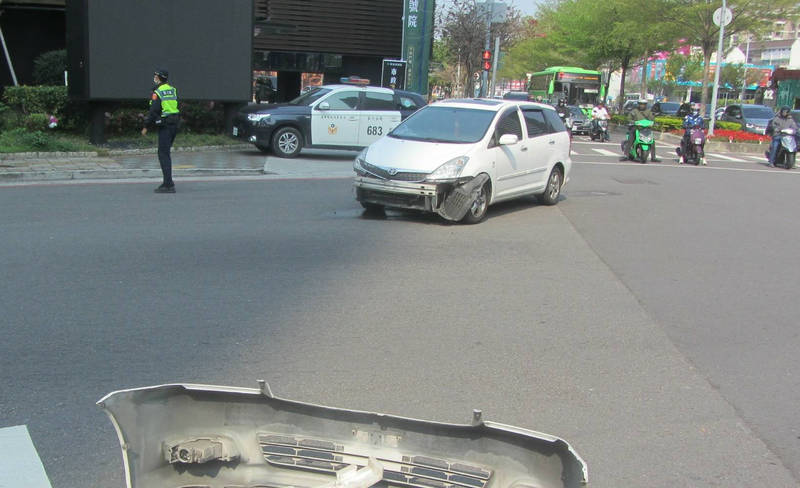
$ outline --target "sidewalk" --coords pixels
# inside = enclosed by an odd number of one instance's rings
[[[357,153],[350,151],[334,151],[304,150],[298,158],[284,159],[260,152],[250,144],[221,147],[181,148],[172,150],[173,174],[176,178],[220,176],[262,176],[266,178],[304,177],[308,178],[339,177],[352,177],[352,161]],[[0,184],[40,181],[57,181],[103,179],[152,178],[157,181],[162,177],[155,148],[144,150],[112,151],[106,156],[100,156],[96,153],[20,153],[0,155]]]

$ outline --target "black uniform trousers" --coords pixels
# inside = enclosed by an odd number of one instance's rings
[[[177,120],[174,122],[168,118],[158,126],[158,157],[163,176],[163,186],[170,187],[174,186],[172,175],[171,147],[176,136],[178,127]]]

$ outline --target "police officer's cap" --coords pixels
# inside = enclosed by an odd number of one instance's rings
[[[164,80],[168,80],[169,75],[168,71],[164,69],[156,69],[154,73],[155,75]]]

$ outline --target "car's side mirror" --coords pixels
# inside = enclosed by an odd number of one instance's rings
[[[320,110],[329,110],[330,108],[330,106],[328,102],[324,102],[324,101],[317,105],[317,109]]]
[[[499,145],[512,145],[516,144],[519,140],[519,138],[514,134],[503,134],[498,141]]]

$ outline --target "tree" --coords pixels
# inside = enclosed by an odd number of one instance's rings
[[[454,0],[448,10],[441,16],[440,25],[437,30],[438,36],[447,47],[441,52],[446,53],[446,59],[437,61],[446,61],[452,64],[458,63],[465,67],[462,71],[460,83],[464,86],[464,96],[472,96],[471,89],[472,85],[470,81],[474,73],[480,71],[481,59],[481,54],[484,49],[487,36],[488,17],[490,13],[480,7],[476,0]],[[519,37],[523,29],[520,12],[515,8],[509,7],[506,13],[506,21],[492,24],[490,35],[492,50],[496,36],[500,39],[501,49],[514,43]]]
[[[67,69],[67,54],[66,50],[56,50],[43,53],[34,60],[33,75],[34,82],[41,85],[64,85],[64,73]]]
[[[700,47],[703,54],[704,70],[701,103],[704,108],[708,100],[711,55],[717,48],[720,28],[713,23],[713,14],[716,9],[721,7],[722,0],[666,0],[673,10],[673,15],[662,20],[664,24],[684,36],[688,44]],[[797,17],[800,7],[796,0],[734,0],[728,6],[734,11],[731,23],[723,31],[728,36],[746,32],[757,34],[766,31],[776,19]],[[719,53],[718,60],[724,59],[724,54]]]

